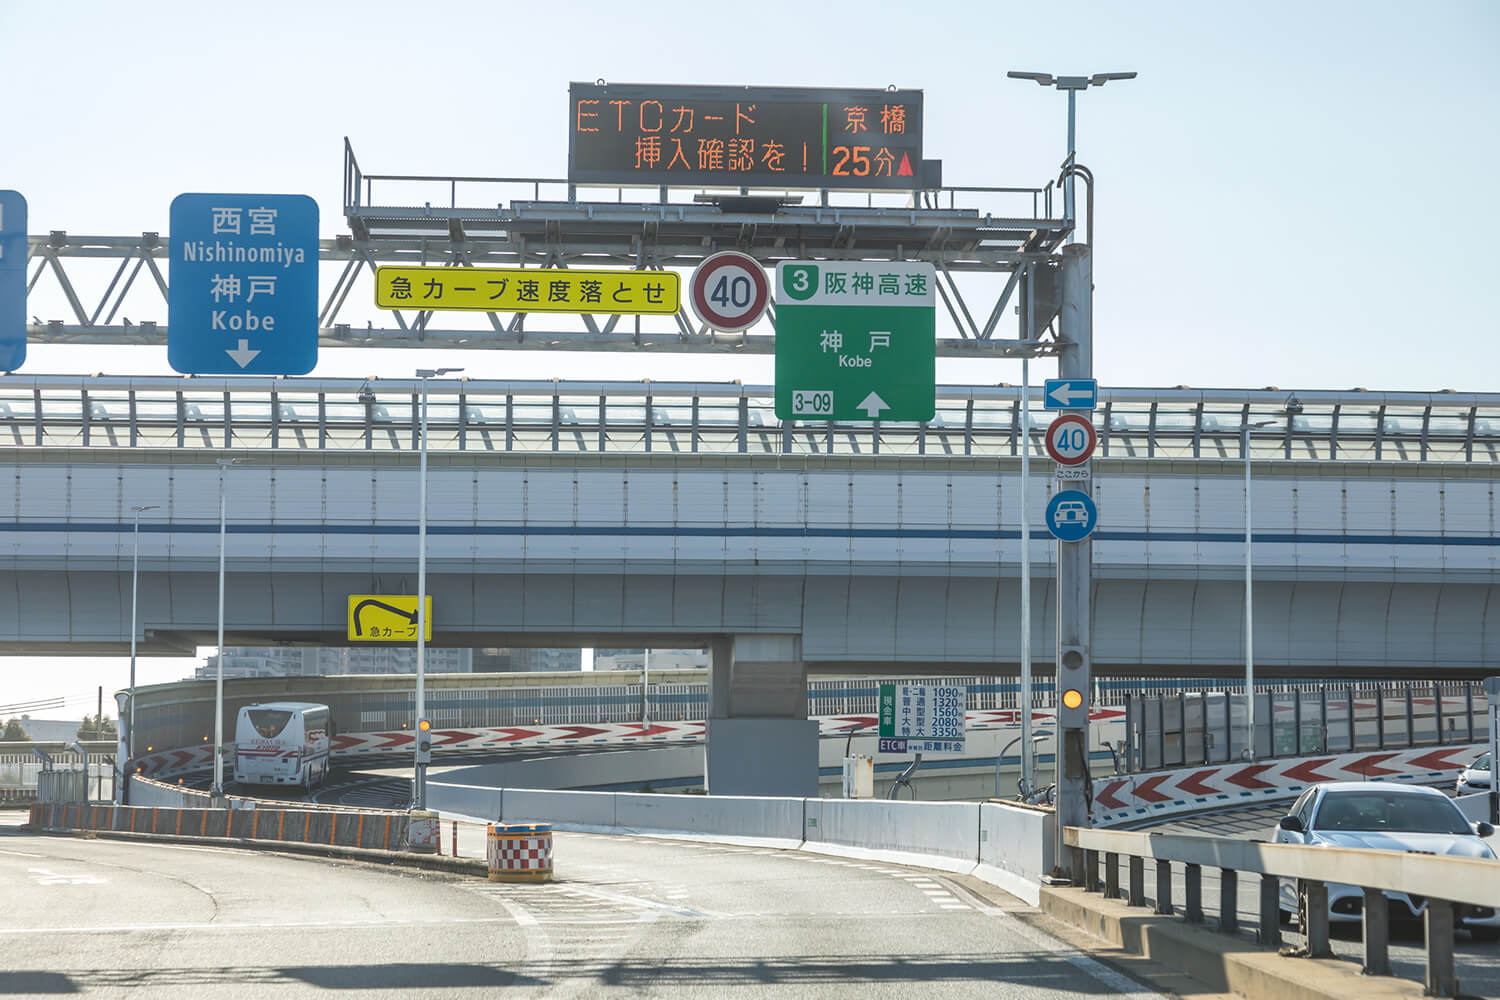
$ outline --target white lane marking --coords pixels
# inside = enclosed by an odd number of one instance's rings
[[[47,855],[24,852],[0,850],[0,854],[20,857],[37,858],[42,858]]]
[[[526,909],[508,900],[500,900],[503,909],[510,913],[516,924],[525,927],[539,927],[539,921]]]
[[[28,869],[28,874],[40,885],[48,886],[63,885],[103,885],[108,884],[108,880],[97,876],[60,874],[46,869],[33,867]]]
[[[164,931],[240,931],[248,929],[267,930],[321,928],[381,928],[406,927],[433,924],[465,924],[484,925],[513,923],[512,917],[474,918],[438,917],[414,920],[353,919],[321,921],[280,922],[275,921],[228,923],[215,922],[195,923],[106,925],[26,928],[0,928],[0,936],[49,935],[63,933],[154,933]]]

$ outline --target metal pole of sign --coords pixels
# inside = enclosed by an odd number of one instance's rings
[[[1029,356],[1022,356],[1021,422],[1020,542],[1021,550],[1020,579],[1020,677],[1019,708],[1021,752],[1021,792],[1024,797],[1035,789],[1035,765],[1034,746],[1031,739],[1033,695],[1031,627],[1031,556],[1029,510],[1030,463],[1029,458],[1031,435],[1029,397]],[[1032,269],[1029,261],[1025,267],[1025,310],[1023,339],[1030,340],[1034,315]]]
[[[1500,827],[1500,676],[1485,678],[1484,685],[1487,701],[1488,726],[1490,763],[1489,822]]]
[[[427,509],[428,421],[428,381],[432,378],[462,371],[462,368],[439,368],[435,369],[418,369],[415,373],[421,384],[419,447],[418,575],[417,590],[417,628],[415,703],[416,723],[425,719],[425,651],[427,624],[426,559]],[[425,764],[415,763],[412,809],[425,811]]]
[[[649,725],[649,683],[650,647],[643,649],[642,691],[641,706],[641,722],[643,726]]]
[[[1091,642],[1092,542],[1088,537],[1076,542],[1057,541],[1057,596],[1056,667],[1059,691],[1064,690],[1063,676],[1067,674],[1067,687],[1084,695],[1079,706],[1065,706],[1060,694],[1057,710],[1056,823],[1060,842],[1064,828],[1089,826],[1090,777],[1089,764],[1089,719],[1092,657]],[[1059,378],[1092,379],[1092,273],[1091,248],[1084,244],[1070,244],[1062,250],[1062,302],[1059,320]],[[1082,852],[1063,848],[1059,841],[1056,857],[1077,885],[1084,877]],[[1081,479],[1074,486],[1085,493],[1092,493],[1092,479]]]
[[[140,515],[146,511],[158,509],[159,505],[143,505],[130,507],[133,517],[133,547],[132,572],[129,671],[129,711],[128,720],[124,720],[126,745],[128,749],[126,762],[116,768],[116,777],[115,804],[123,804],[124,785],[128,778],[128,763],[136,758],[135,728],[136,724],[136,661],[138,618],[138,584]]]
[[[1244,546],[1245,552],[1244,566],[1245,670],[1246,713],[1246,759],[1251,763],[1256,762],[1256,715],[1253,658],[1252,498],[1251,463],[1249,436],[1251,424],[1242,427],[1242,453],[1244,458],[1245,502]]]
[[[219,550],[218,583],[217,641],[215,701],[214,774],[212,792],[216,799],[224,795],[223,777],[224,744],[223,739],[223,696],[225,585],[227,518],[226,471],[229,467],[244,463],[245,459],[217,459],[219,471]]]

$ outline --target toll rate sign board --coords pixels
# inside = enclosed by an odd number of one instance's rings
[[[790,261],[778,264],[776,294],[775,383],[776,415],[781,420],[809,419],[845,421],[883,420],[916,422],[930,420],[935,413],[936,300],[934,266],[923,262]]]
[[[879,753],[962,753],[965,746],[967,689],[961,686],[896,684],[880,684]]]
[[[316,366],[318,345],[318,206],[306,195],[185,193],[171,202],[168,310],[168,361],[174,370],[186,374],[301,375]]]

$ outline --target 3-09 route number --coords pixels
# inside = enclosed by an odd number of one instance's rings
[[[831,416],[833,412],[834,399],[832,391],[822,390],[793,390],[792,395],[792,409],[795,416]]]

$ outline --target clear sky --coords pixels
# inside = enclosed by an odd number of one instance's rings
[[[1490,241],[1500,225],[1500,201],[1484,174],[1500,157],[1500,5],[1490,2],[1030,3],[996,2],[903,3],[499,2],[38,3],[0,2],[0,62],[12,84],[0,136],[0,187],[20,190],[30,202],[30,230],[115,235],[168,230],[168,205],[178,193],[203,190],[306,193],[320,202],[324,237],[347,231],[339,213],[343,138],[346,134],[368,172],[560,176],[566,171],[569,80],[923,88],[926,102],[926,156],[942,158],[948,184],[1041,185],[1065,154],[1065,96],[1004,76],[1010,68],[1069,74],[1135,69],[1141,76],[1080,95],[1077,155],[1099,177],[1095,272],[1096,372],[1106,385],[1495,390],[1500,387]],[[323,350],[316,374],[407,376],[417,365],[462,364],[472,377],[691,378],[770,383],[770,360],[647,357],[533,353]],[[24,373],[170,373],[163,348],[32,347]],[[0,674],[0,705],[117,682],[122,668],[53,660]],[[940,368],[942,381],[1019,381],[1014,361]],[[173,679],[188,667],[182,660],[146,665],[150,680]]]

